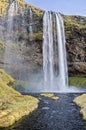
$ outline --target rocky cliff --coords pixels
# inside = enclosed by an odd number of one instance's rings
[[[11,74],[14,78],[21,79],[27,79],[31,74],[35,72],[36,73],[41,65],[42,65],[42,26],[43,10],[42,10],[24,2],[23,0],[9,0],[11,1],[6,0],[5,2],[1,1],[3,6],[4,2],[5,3],[4,8],[4,13],[1,13],[0,22],[0,62],[0,66],[5,68],[6,71]],[[9,19],[9,12],[13,15],[10,21]],[[31,21],[30,10],[32,11],[32,15],[33,19]],[[14,10],[11,9],[11,5],[12,6],[13,6]],[[30,29],[32,29],[32,33],[31,35]],[[0,4],[1,7],[0,7],[2,10],[2,7]],[[12,45],[8,44],[11,43],[12,43]],[[15,4],[12,5],[12,2],[13,3]],[[5,52],[9,51],[8,52],[8,53]],[[27,71],[27,75],[26,73]],[[25,72],[25,76],[24,74]],[[11,10],[11,13],[10,11]],[[10,71],[11,70],[13,71]]]
[[[86,34],[86,17],[78,16],[63,16],[65,24],[66,39],[67,55],[69,70],[69,75],[76,76],[76,75],[79,76],[86,76],[86,36],[85,38]]]
[[[0,51],[0,66],[3,67],[5,63],[6,70],[7,69],[9,73],[11,69],[12,71],[11,75],[13,76],[13,77],[18,79],[20,74],[21,79],[27,78],[27,77],[31,77],[31,74],[39,72],[42,67],[42,45],[43,37],[42,39],[43,33],[43,15],[44,11],[31,5],[26,3],[22,0],[5,0],[3,1],[5,2],[1,1],[0,6]],[[64,20],[65,25],[66,39],[66,43],[67,55],[68,65],[69,75],[72,76],[82,76],[86,77],[86,17],[78,16],[68,16],[62,15]],[[10,7],[13,2],[15,3],[14,6],[15,9],[13,17],[13,26],[11,30],[13,31],[13,35],[12,32],[9,37],[11,37],[11,42],[15,44],[8,48],[11,48],[8,57],[11,55],[12,56],[11,59],[13,59],[13,57],[16,57],[14,61],[10,63],[10,60],[4,60],[7,54],[5,53],[6,51],[7,45],[6,43],[9,38],[7,40],[8,28],[8,22],[9,11]],[[32,11],[32,14],[33,20],[31,20],[31,16],[30,11]],[[27,72],[26,78],[24,74],[25,73],[26,75],[26,71]],[[32,33],[30,32],[32,27]]]

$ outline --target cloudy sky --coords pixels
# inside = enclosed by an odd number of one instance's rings
[[[54,10],[52,11],[60,12],[64,14],[79,15],[81,15],[86,16],[86,0],[24,0],[27,2],[37,7],[41,8],[45,10]]]

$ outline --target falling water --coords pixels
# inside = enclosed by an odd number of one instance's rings
[[[10,6],[9,5],[8,13],[7,17],[8,15],[7,20],[7,28],[6,39],[5,50],[4,59],[5,65],[4,63],[4,68],[7,72],[11,74],[12,70],[11,71],[11,66],[15,63],[15,59],[16,55],[15,57],[16,51],[13,57],[13,40],[14,36],[13,31],[13,23],[14,19],[13,18],[15,14],[15,10],[16,12],[15,7],[15,2],[12,2]],[[7,64],[10,68],[10,69],[7,68]]]
[[[10,57],[10,52],[12,44],[13,34],[13,18],[15,9],[14,2],[10,5],[8,12],[7,23],[7,27],[6,40],[5,54],[5,61],[6,63],[10,62],[10,59],[9,55]]]
[[[64,25],[63,20],[60,14],[58,14],[60,13],[56,14],[56,19],[57,27],[58,41],[58,48],[59,62],[59,74],[62,86],[66,87],[67,86],[69,85],[67,84],[68,82],[67,65],[66,53],[65,42],[65,38]]]
[[[29,38],[31,42],[33,39],[33,26],[32,28],[33,20],[33,13],[31,7],[29,13],[30,11],[30,20],[29,18],[30,22],[29,30],[30,38]]]
[[[15,3],[13,2],[10,6],[8,12],[7,25],[7,40],[10,39],[10,36],[12,39],[13,35],[13,18],[15,10]]]
[[[56,91],[64,89],[63,90],[68,86],[68,79],[67,68],[66,51],[65,44],[65,40],[64,25],[63,20],[60,14],[49,12],[45,12],[43,20],[43,40],[44,38],[43,43],[43,63],[44,79],[44,85],[45,91],[53,91],[55,90]]]
[[[54,83],[53,84],[54,79],[54,75],[53,60],[53,43],[52,28],[52,17],[51,12],[49,15],[48,12],[45,12],[44,19],[43,25],[44,23],[43,30],[43,36],[44,40],[43,45],[43,63],[44,77],[45,85],[49,85],[48,86],[50,85],[50,88]]]

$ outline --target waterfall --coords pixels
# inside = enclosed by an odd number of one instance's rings
[[[13,35],[13,18],[15,10],[15,3],[13,2],[10,6],[8,12],[7,25],[7,38],[8,38],[11,39],[8,37],[11,37],[12,39]],[[7,39],[7,40],[8,40],[9,39]]]
[[[53,84],[54,78],[54,74],[53,59],[53,43],[52,28],[52,17],[51,12],[49,15],[48,12],[45,12],[44,18],[43,22],[44,20],[43,25],[44,23],[43,30],[43,36],[44,40],[43,45],[43,63],[44,77],[45,85],[49,85],[48,86],[50,85],[50,88]]]
[[[6,20],[7,25],[6,40],[5,48],[4,59],[5,64],[4,65],[4,69],[10,74],[12,73],[11,66],[15,63],[15,59],[16,55],[15,57],[16,51],[14,55],[13,54],[13,42],[14,36],[13,31],[13,27],[14,23],[13,25],[15,12],[16,11],[15,8],[15,2],[12,2],[10,6],[9,6],[7,18],[7,22]],[[7,67],[8,66],[10,67]]]
[[[11,54],[10,53],[12,48],[13,40],[13,18],[15,10],[15,3],[13,2],[10,6],[8,10],[8,15],[7,20],[6,24],[7,22],[7,29],[6,36],[6,40],[5,53],[5,59],[4,59],[6,63],[10,63],[11,58],[10,60],[11,56],[10,58]]]
[[[58,52],[59,58],[59,73],[62,83],[61,81],[62,85],[63,87],[64,85],[64,87],[69,85],[67,84],[68,82],[67,65],[66,53],[65,42],[65,37],[64,33],[65,35],[64,29],[64,25],[63,20],[60,14],[56,14],[56,19],[57,27],[58,41],[58,50],[59,54]]]
[[[29,11],[30,15],[30,20],[29,18],[30,22],[29,20],[30,24],[29,28],[30,38],[29,37],[30,41],[33,41],[33,29],[32,25],[34,20],[33,19],[33,13],[31,7]]]
[[[68,85],[68,81],[67,64],[66,51],[65,42],[65,38],[64,25],[63,20],[60,14],[55,13],[51,12],[45,12],[43,19],[43,64],[44,80],[44,87],[45,91],[54,91],[65,90]]]

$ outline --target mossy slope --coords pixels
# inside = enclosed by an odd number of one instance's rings
[[[80,107],[81,107],[80,113],[83,115],[83,120],[86,120],[86,94],[82,94],[84,95],[79,96],[74,99],[74,103],[75,103]]]
[[[3,84],[7,84],[15,82],[13,81],[15,80],[2,69],[0,69],[0,83],[1,81],[5,83]]]
[[[69,85],[72,86],[82,87],[86,87],[86,78],[80,77],[69,77]]]
[[[10,76],[6,74],[4,70],[0,69],[0,127],[7,127],[11,125],[17,121],[22,117],[29,114],[38,107],[38,100],[35,98],[31,96],[27,96],[21,95],[21,94],[10,87],[7,85],[13,82],[15,81],[10,77]]]

